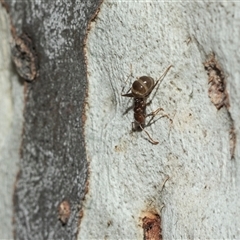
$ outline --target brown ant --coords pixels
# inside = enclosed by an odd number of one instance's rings
[[[148,102],[147,104],[147,99],[153,90],[156,86],[165,76],[169,70],[172,66],[171,64],[165,71],[161,77],[160,77],[155,83],[153,77],[143,76],[134,81],[131,88],[124,94],[120,94],[125,97],[130,97],[134,98],[134,115],[133,130],[137,130],[141,131],[143,130],[148,136],[152,144],[158,144],[159,142],[152,139],[149,133],[143,128],[147,125],[145,125],[145,121],[147,117],[152,116],[152,117],[149,122],[153,119],[153,118],[159,111],[163,110],[162,108],[158,108],[158,109],[149,114],[146,114],[146,106],[150,104]],[[167,115],[163,115],[167,117],[169,116]]]

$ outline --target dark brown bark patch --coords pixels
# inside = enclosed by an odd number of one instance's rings
[[[149,213],[145,213],[145,217],[143,217],[142,221],[142,225],[144,236],[144,240],[162,240],[162,235],[161,220],[160,216],[157,214],[153,214],[155,213],[147,212]]]
[[[211,54],[207,61],[204,64],[205,70],[207,71],[208,77],[208,81],[209,85],[208,94],[211,101],[219,111],[223,106],[229,108],[230,104],[229,103],[228,94],[226,88],[226,82],[224,73],[220,65],[217,61],[214,54]]]

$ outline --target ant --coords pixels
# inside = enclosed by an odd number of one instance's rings
[[[144,129],[145,125],[145,121],[147,117],[152,116],[152,117],[147,125],[148,125],[154,117],[159,111],[163,110],[162,108],[158,108],[158,109],[148,114],[146,114],[146,106],[150,104],[152,102],[147,103],[147,99],[153,90],[160,81],[161,80],[165,77],[167,73],[172,66],[171,64],[164,72],[162,76],[161,76],[155,83],[153,78],[148,76],[143,76],[136,79],[133,83],[130,89],[124,94],[120,94],[125,97],[130,97],[134,98],[134,121],[132,127],[133,131],[144,131],[148,136],[152,144],[158,144],[159,142],[152,139],[149,133]],[[169,116],[167,115],[163,115],[167,117]]]

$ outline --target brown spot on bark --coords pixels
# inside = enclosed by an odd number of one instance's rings
[[[62,225],[66,225],[66,223],[67,223],[71,213],[71,210],[69,201],[65,200],[63,201],[59,204],[58,211],[58,217],[62,224]]]
[[[147,213],[146,213],[144,218],[142,220],[143,224],[142,225],[144,236],[144,240],[162,240],[162,235],[161,220],[160,216],[158,214],[154,214],[154,213],[149,212]]]
[[[14,41],[14,45],[12,49],[12,58],[15,65],[18,73],[21,77],[27,81],[32,81],[37,77],[38,73],[38,69],[37,64],[38,66],[38,60],[36,52],[34,47],[32,41],[28,35],[24,34],[24,33],[19,36],[17,36],[14,30],[12,30]]]
[[[0,2],[3,8],[5,8],[6,12],[9,13],[9,9],[10,11],[9,6],[4,0],[0,0]]]
[[[226,84],[225,77],[224,73],[219,64],[215,58],[215,55],[212,53],[204,64],[205,70],[207,71],[208,77],[208,81],[209,85],[208,94],[211,101],[216,107],[218,110],[220,109],[224,106],[228,108],[229,108],[230,104],[229,103],[228,94],[226,90]]]
[[[232,160],[235,156],[236,140],[236,133],[233,125],[232,128],[231,127],[229,135],[230,141],[230,150],[231,158]]]

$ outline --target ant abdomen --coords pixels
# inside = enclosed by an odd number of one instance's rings
[[[141,125],[144,129],[145,125],[145,120],[146,116],[142,114],[140,114],[134,113],[135,127]]]

